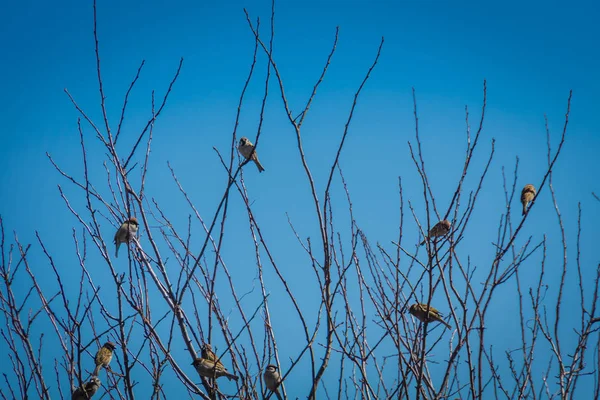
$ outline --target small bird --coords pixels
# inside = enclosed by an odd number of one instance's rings
[[[100,371],[102,367],[108,367],[111,361],[113,356],[113,352],[116,346],[113,342],[108,341],[99,349],[95,357],[95,361],[96,367],[93,373],[93,376],[97,376]]]
[[[242,137],[239,142],[238,149],[241,155],[247,160],[251,158],[255,163],[260,173],[265,170],[261,164],[259,160],[253,145],[248,138]]]
[[[124,222],[117,231],[114,237],[114,243],[116,246],[115,257],[118,258],[118,253],[121,243],[128,243],[131,239],[135,237],[137,233],[139,225],[138,220],[134,216]]]
[[[418,319],[422,322],[433,322],[435,321],[440,322],[446,326],[446,327],[451,328],[451,326],[442,319],[442,314],[438,310],[431,306],[429,306],[429,312],[427,312],[427,304],[419,303],[415,303],[409,308],[409,312]]]
[[[209,378],[218,378],[224,376],[231,380],[238,380],[237,376],[229,373],[220,363],[215,364],[215,362],[204,358],[195,358],[192,364],[195,368],[199,374],[201,376]]]
[[[219,368],[226,369],[220,360],[217,361],[217,357],[214,352],[213,353],[212,346],[208,343],[206,343],[202,346],[201,353],[202,358],[214,362],[216,361],[217,365],[217,368]]]
[[[521,195],[521,202],[523,206],[523,210],[522,215],[525,215],[527,212],[527,207],[530,202],[534,199],[536,195],[536,191],[535,187],[531,184],[526,184],[522,190]]]
[[[73,392],[71,400],[88,400],[92,398],[100,387],[101,386],[101,382],[99,378],[95,376],[92,376],[91,380],[80,386]]]
[[[451,223],[447,220],[442,220],[432,227],[427,237],[420,243],[420,247],[426,243],[427,239],[432,238],[444,236],[450,232],[451,228]]]
[[[267,388],[268,389],[274,392],[278,399],[283,399],[279,393],[278,388],[281,383],[281,378],[280,374],[276,365],[268,364],[263,375],[264,381]]]

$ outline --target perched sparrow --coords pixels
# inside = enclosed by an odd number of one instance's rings
[[[95,357],[95,361],[96,367],[93,373],[93,376],[97,376],[100,371],[102,367],[107,367],[111,361],[113,356],[113,351],[116,347],[116,345],[109,341],[104,344],[98,351]]]
[[[427,304],[419,303],[415,303],[409,308],[409,312],[418,319],[422,322],[432,322],[436,321],[440,322],[446,326],[446,327],[451,328],[451,326],[442,319],[442,314],[438,310],[431,306],[429,306],[429,312],[427,312]]]
[[[276,365],[268,364],[263,375],[265,384],[267,388],[275,393],[278,399],[281,399],[281,396],[278,391],[278,387],[281,383],[281,379],[280,374]]]
[[[115,255],[118,259],[118,251],[121,243],[128,243],[131,239],[135,237],[137,233],[139,224],[137,219],[133,217],[125,221],[124,221],[116,233],[114,237],[114,242],[116,246],[116,250]]]
[[[92,398],[95,394],[101,385],[100,379],[95,376],[92,376],[91,380],[80,386],[73,392],[71,400],[88,400]]]
[[[217,362],[217,357],[213,351],[211,345],[207,343],[206,343],[202,346],[201,353],[202,358],[217,363],[217,368],[225,369],[224,365],[223,365],[219,359]]]
[[[256,151],[254,151],[254,145],[250,142],[248,138],[242,137],[239,142],[238,149],[241,155],[247,160],[251,157],[251,158],[255,163],[258,168],[259,172],[263,172],[265,170],[259,161]]]
[[[521,202],[523,206],[523,210],[522,215],[525,215],[527,212],[527,205],[533,200],[536,195],[536,191],[535,187],[531,184],[526,184],[522,190],[521,195]]]
[[[196,358],[192,364],[195,368],[199,374],[201,376],[209,378],[218,378],[224,376],[231,380],[237,381],[238,377],[234,375],[229,373],[220,363],[215,364],[214,362],[204,358]]]
[[[432,238],[444,236],[450,232],[451,228],[451,223],[447,220],[442,220],[432,227],[427,237],[420,244],[421,246],[425,244],[428,238]]]

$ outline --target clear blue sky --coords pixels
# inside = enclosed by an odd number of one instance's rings
[[[569,90],[574,92],[567,141],[554,176],[560,208],[572,237],[580,201],[584,212],[582,260],[585,272],[592,278],[598,261],[596,230],[600,205],[590,194],[600,189],[597,153],[600,146],[598,115],[600,101],[599,7],[596,2],[486,4],[481,2],[279,1],[276,7],[275,55],[292,109],[300,110],[320,73],[332,43],[336,26],[340,27],[339,45],[330,69],[302,130],[309,163],[321,192],[355,92],[374,57],[382,35],[386,38],[380,61],[365,88],[340,161],[353,197],[355,217],[371,241],[386,245],[397,236],[398,205],[397,176],[403,177],[406,198],[415,204],[420,220],[425,220],[421,186],[408,152],[407,141],[415,139],[411,89],[416,88],[421,131],[431,182],[441,208],[446,209],[461,171],[465,137],[464,108],[468,104],[474,128],[478,122],[484,78],[488,83],[488,109],[477,165],[480,169],[494,137],[496,141],[496,155],[462,251],[486,268],[500,215],[505,210],[500,178],[502,165],[512,174],[515,158],[520,157],[520,184],[540,182],[546,166],[545,113],[555,142],[562,129]],[[254,42],[243,12],[245,6],[253,18],[261,17],[264,33],[270,14],[270,1],[246,2],[143,1],[137,2],[102,1],[98,6],[98,31],[109,118],[115,127],[125,92],[141,61],[147,62],[131,100],[121,150],[125,151],[149,117],[151,90],[162,96],[182,56],[184,67],[155,130],[148,191],[162,203],[180,229],[184,229],[189,210],[178,214],[183,203],[165,163],[169,160],[205,219],[211,218],[222,193],[226,178],[212,147],[227,151],[240,93],[250,65]],[[23,243],[36,243],[36,229],[65,272],[75,269],[71,228],[78,225],[61,201],[56,184],[61,184],[83,213],[82,197],[52,168],[44,153],[49,152],[63,168],[81,179],[81,155],[76,123],[78,114],[63,91],[65,87],[97,123],[101,124],[92,32],[92,8],[89,1],[33,2],[3,2],[0,6],[1,85],[0,210],[9,237],[14,230]],[[244,173],[257,216],[288,278],[302,287],[314,276],[287,223],[286,211],[303,237],[317,235],[316,222],[295,144],[294,134],[284,114],[277,86],[272,82],[259,153],[266,172],[258,176],[251,165]],[[230,270],[239,271],[239,294],[253,289],[255,273],[245,211],[238,197],[231,205],[229,235],[224,252]],[[521,237],[548,235],[555,250],[560,245],[555,213],[546,187]],[[265,60],[262,54],[257,76],[250,86],[238,134],[255,136],[263,90]],[[100,165],[105,153],[94,143],[90,128],[84,126],[97,169],[93,174],[98,186],[106,183]],[[285,332],[285,303],[272,308],[281,332]],[[416,226],[409,216],[406,231],[406,242],[418,241]],[[514,348],[509,335],[498,335],[496,344]],[[299,300],[311,308],[317,300],[309,292]],[[235,257],[239,250],[248,252],[247,263]],[[40,277],[49,271],[41,257]],[[504,327],[504,313],[499,315],[498,330]],[[345,223],[347,216],[341,207],[338,218]],[[274,296],[282,290],[272,279]],[[497,310],[514,307],[512,299]],[[343,206],[343,196],[334,201]],[[113,234],[107,223],[107,238]],[[295,332],[288,332],[292,344]]]

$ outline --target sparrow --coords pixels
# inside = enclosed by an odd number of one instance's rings
[[[131,239],[135,237],[137,233],[139,225],[138,220],[134,216],[124,222],[117,231],[114,237],[114,243],[116,246],[115,257],[118,258],[118,251],[121,243],[128,243]]]
[[[95,376],[92,376],[91,380],[80,386],[73,392],[71,400],[88,400],[92,398],[95,394],[101,385],[101,382],[99,378]]]
[[[268,364],[263,375],[264,381],[267,388],[268,389],[274,392],[278,399],[282,399],[278,391],[278,388],[281,383],[281,378],[280,374],[276,365]]]
[[[433,322],[435,321],[440,322],[448,328],[452,327],[442,319],[442,314],[438,310],[431,306],[429,306],[429,312],[427,312],[427,304],[419,303],[414,303],[409,309],[409,313],[413,315],[422,322]]]
[[[217,361],[217,357],[213,351],[211,345],[207,343],[205,343],[202,347],[201,351],[201,355],[203,359],[205,359],[214,362],[216,361],[217,367],[217,368],[221,368],[225,371],[225,368],[223,364],[222,364],[220,360]]]
[[[427,237],[420,243],[420,247],[426,243],[427,239],[432,238],[444,236],[450,232],[451,228],[451,223],[447,220],[442,220],[432,227]]]
[[[195,358],[192,364],[195,368],[200,376],[211,378],[218,378],[224,376],[231,380],[238,380],[237,376],[229,373],[220,363],[215,364],[215,362],[204,358]]]
[[[536,195],[536,191],[535,187],[531,184],[526,184],[522,190],[521,195],[521,202],[523,206],[523,210],[522,215],[525,215],[527,212],[527,205],[534,199]]]
[[[113,355],[113,351],[116,347],[116,345],[109,341],[104,344],[98,351],[95,357],[95,361],[96,367],[93,373],[93,376],[97,376],[100,371],[102,367],[108,367],[112,359]]]
[[[255,163],[260,173],[265,170],[261,164],[256,153],[254,150],[254,145],[250,142],[248,138],[242,137],[239,142],[238,149],[241,155],[247,160],[251,158]]]

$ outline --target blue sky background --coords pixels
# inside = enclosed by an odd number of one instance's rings
[[[301,110],[330,52],[336,26],[340,27],[339,44],[327,76],[302,129],[307,158],[321,194],[355,93],[373,59],[382,35],[386,39],[381,58],[360,99],[340,162],[352,195],[355,217],[370,240],[387,245],[397,237],[398,205],[397,177],[402,176],[406,200],[411,200],[422,222],[426,219],[421,184],[409,155],[407,141],[415,139],[411,88],[416,88],[422,139],[430,179],[440,208],[446,210],[462,168],[465,141],[464,105],[468,105],[474,130],[480,118],[483,79],[488,82],[488,105],[482,140],[474,168],[480,171],[495,137],[496,154],[462,249],[482,269],[488,268],[500,216],[505,210],[500,169],[505,166],[511,178],[516,156],[520,158],[519,185],[540,183],[546,167],[546,113],[555,145],[562,129],[569,90],[573,90],[572,110],[566,143],[553,179],[569,239],[569,257],[573,256],[578,201],[583,208],[582,269],[590,281],[598,264],[596,229],[600,205],[590,193],[600,191],[597,153],[600,143],[598,120],[600,81],[598,6],[595,2],[484,4],[480,2],[451,2],[281,1],[276,6],[274,53],[292,110]],[[147,192],[161,203],[179,229],[184,229],[189,211],[172,180],[166,162],[170,162],[205,220],[212,217],[227,179],[212,147],[227,153],[239,96],[247,75],[255,42],[242,12],[245,6],[253,18],[260,17],[266,34],[271,2],[129,2],[105,1],[98,5],[98,27],[106,100],[113,129],[119,119],[123,96],[143,59],[146,65],[131,97],[120,150],[127,151],[150,116],[150,96],[153,89],[160,99],[183,56],[185,65],[155,129]],[[94,121],[101,126],[90,2],[64,1],[57,3],[24,1],[0,3],[1,86],[0,211],[9,238],[14,230],[22,243],[36,243],[36,229],[66,275],[77,268],[73,254],[72,226],[80,229],[58,194],[57,183],[63,186],[75,205],[84,213],[81,194],[60,177],[47,160],[46,151],[67,171],[81,178],[81,154],[76,122],[78,114],[63,91],[65,87]],[[317,238],[316,220],[295,144],[294,133],[284,113],[277,85],[272,81],[259,152],[266,172],[259,176],[251,165],[244,172],[256,215],[282,270],[298,290],[314,287],[312,269],[288,226],[286,212],[302,236]],[[229,268],[239,278],[238,293],[244,293],[256,286],[253,251],[242,201],[234,194],[228,219],[228,237],[223,251]],[[560,234],[547,186],[528,220],[519,244],[531,235],[539,241],[545,233],[551,246],[549,271],[560,269]],[[516,310],[514,287],[508,285],[493,307],[496,317],[489,323],[490,341],[500,348],[516,348],[519,339],[510,310]],[[239,135],[255,136],[263,93],[266,62],[262,53],[241,117]],[[297,331],[285,321],[289,304],[273,302],[272,311],[283,349],[297,345]],[[84,124],[94,182],[106,192],[106,181],[101,164],[106,156]],[[39,277],[53,278],[36,244],[33,267]],[[418,229],[407,212],[404,243],[418,242]],[[298,300],[310,310],[319,305],[315,293],[307,289]],[[347,223],[342,193],[336,182],[339,223]],[[526,280],[536,278],[539,254],[523,272]],[[283,290],[268,270],[266,278],[275,299]],[[552,294],[558,274],[546,278]],[[302,397],[307,390],[296,392],[292,383],[287,392]],[[564,332],[572,332],[568,314],[564,320]],[[113,228],[106,222],[106,238],[112,238]],[[98,264],[98,283],[102,285],[102,265]],[[577,307],[577,295],[564,300]],[[474,189],[474,175],[467,183]]]

